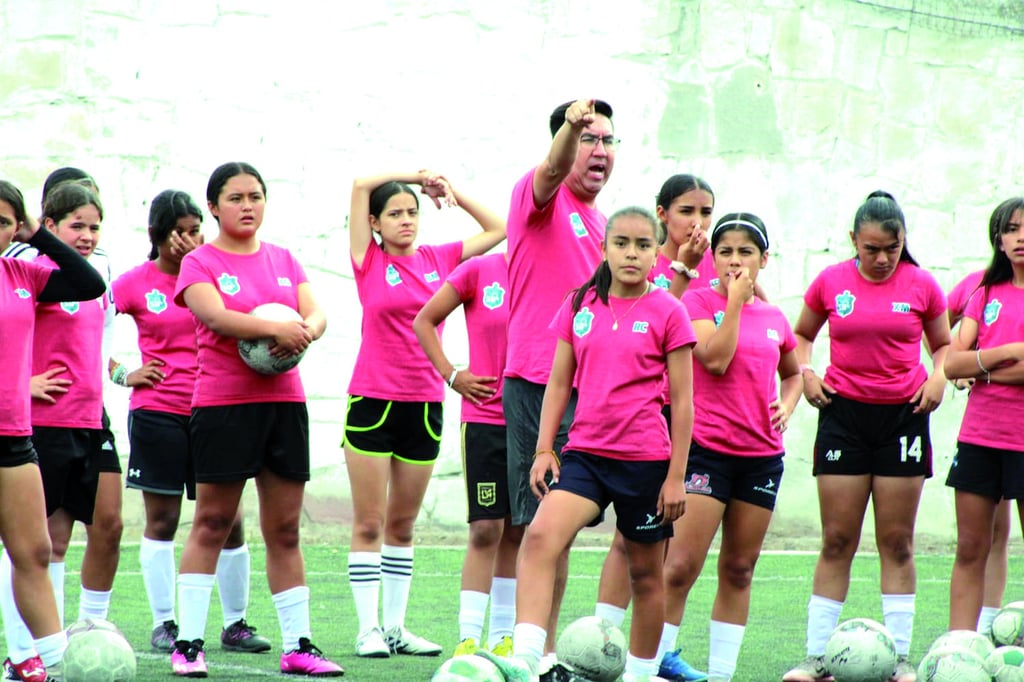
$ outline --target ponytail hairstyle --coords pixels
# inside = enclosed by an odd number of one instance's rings
[[[572,309],[574,313],[580,310],[587,292],[593,290],[593,294],[590,299],[592,301],[599,298],[607,306],[612,277],[610,267],[604,258],[593,274],[585,283],[575,290],[572,302]],[[653,214],[647,209],[637,206],[630,206],[614,212],[607,221],[605,232],[605,244],[607,244],[607,236],[617,220],[622,218],[635,217],[645,220],[651,227],[656,242],[660,243],[664,240],[663,227]]]
[[[906,222],[902,210],[892,195],[882,190],[877,190],[868,195],[855,214],[853,231],[854,235],[859,234],[861,224],[865,222],[878,222],[883,230],[898,238],[902,232],[904,236],[904,241],[899,260],[917,266],[918,262],[912,257],[907,247],[906,230]]]
[[[710,238],[710,248],[713,253],[723,234],[730,231],[744,231],[750,236],[751,240],[757,247],[762,256],[768,251],[769,243],[766,226],[759,217],[751,213],[729,213],[719,219],[712,230]]]
[[[989,236],[993,252],[992,258],[978,286],[987,290],[990,286],[1013,279],[1013,268],[1007,255],[1000,246],[1001,235],[1006,231],[1015,212],[1024,211],[1024,197],[1015,197],[1006,200],[999,204],[991,215],[989,225]]]
[[[148,231],[151,244],[151,248],[148,259],[153,261],[159,257],[159,245],[164,243],[176,228],[178,219],[189,216],[195,216],[201,223],[203,218],[202,211],[191,196],[182,191],[169,189],[161,192],[153,199],[150,209],[148,223]]]
[[[103,218],[103,210],[102,205],[98,197],[94,192],[84,185],[74,181],[58,183],[47,195],[43,207],[43,219],[49,218],[56,224],[72,212],[84,206],[91,205],[96,206],[101,222]]]
[[[0,201],[4,201],[10,205],[14,213],[15,221],[15,232],[19,229],[21,224],[28,220],[27,213],[22,192],[13,184],[7,181],[0,180]]]
[[[702,190],[710,194],[714,203],[715,195],[709,184],[703,179],[698,176],[690,174],[677,174],[668,178],[663,184],[656,198],[656,205],[667,212],[672,202],[681,195],[694,190]]]

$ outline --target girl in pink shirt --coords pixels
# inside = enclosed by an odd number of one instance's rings
[[[985,569],[993,534],[993,522],[1000,499],[1017,500],[1019,513],[1024,518],[1024,441],[1017,418],[1008,406],[1019,405],[1024,395],[1024,275],[1024,198],[1015,197],[1001,203],[991,215],[988,235],[993,248],[993,257],[965,308],[944,366],[950,378],[974,378],[957,443],[957,448],[946,484],[955,489],[958,545],[950,585],[950,629],[975,629],[987,585]]]
[[[664,587],[662,569],[666,539],[672,535],[672,522],[683,514],[686,498],[683,479],[693,420],[691,347],[697,338],[678,299],[648,282],[647,276],[654,263],[660,235],[657,220],[645,209],[629,208],[613,214],[608,223],[603,247],[605,259],[592,278],[563,303],[551,326],[559,338],[545,395],[530,484],[541,503],[522,543],[517,579],[531,589],[518,590],[514,649],[518,660],[498,664],[536,671],[544,648],[558,557],[580,529],[592,522],[609,503],[615,504],[618,527],[625,539],[635,601],[624,680],[647,679],[658,671],[657,648],[664,615]],[[553,450],[555,435],[574,383],[579,387],[577,409],[561,459]],[[672,397],[671,439],[661,408],[666,368]]]
[[[105,288],[102,278],[85,260],[48,230],[41,230],[26,212],[22,193],[9,182],[0,181],[0,251],[6,249],[14,238],[29,243],[56,265],[58,269],[8,258],[0,259],[0,291],[0,345],[4,348],[10,371],[5,373],[0,394],[0,510],[5,569],[3,590],[10,592],[33,640],[35,650],[22,657],[13,656],[6,662],[21,679],[35,673],[35,679],[46,678],[45,665],[57,670],[67,642],[49,573],[50,542],[47,531],[46,506],[37,455],[31,442],[30,399],[30,375],[37,302],[90,301],[102,295]],[[10,573],[11,563],[16,570]]]
[[[813,591],[808,608],[807,658],[783,676],[785,682],[814,682],[829,677],[823,663],[826,640],[838,622],[849,585],[850,570],[869,499],[874,507],[876,540],[881,567],[882,610],[885,624],[894,637],[899,660],[891,680],[905,682],[916,679],[915,667],[907,660],[912,635],[916,584],[912,536],[924,479],[932,474],[929,414],[940,405],[945,389],[944,361],[950,339],[944,294],[932,276],[917,265],[905,247],[906,225],[902,210],[889,193],[873,192],[858,209],[850,235],[858,257],[827,268],[813,282],[804,297],[805,304],[795,329],[806,400],[820,411],[814,451],[814,465],[823,530],[823,544],[815,570]],[[829,323],[830,364],[822,379],[810,365],[814,340],[824,324]],[[919,359],[922,337],[931,351],[933,371],[930,377]]]
[[[132,388],[128,429],[131,446],[126,486],[141,490],[146,517],[139,557],[153,619],[152,648],[170,653],[179,634],[174,611],[175,584],[174,541],[179,522],[183,488],[192,500],[196,499],[189,442],[189,418],[197,372],[196,337],[191,311],[174,303],[174,294],[182,257],[202,244],[202,210],[186,192],[165,189],[152,200],[149,213],[149,236],[152,245],[148,260],[117,278],[112,285],[117,312],[131,316],[137,327],[142,366],[130,371],[111,357],[110,363],[113,382]],[[270,650],[271,644],[244,621],[249,594],[250,558],[243,531],[241,505],[216,566],[224,620],[221,645],[228,650],[255,652]]]
[[[421,308],[441,287],[452,270],[464,260],[487,251],[505,238],[505,222],[453,188],[444,177],[427,171],[362,177],[354,182],[349,222],[351,258],[363,314],[361,343],[350,383],[343,448],[351,487],[354,517],[349,559],[349,579],[360,623],[355,652],[363,657],[387,657],[392,654],[439,655],[442,647],[410,632],[404,625],[413,565],[413,528],[439,451],[445,383],[452,387],[456,373],[441,377],[417,341],[412,322]],[[440,208],[441,202],[462,206],[484,229],[469,239],[436,246],[416,244],[420,204],[409,184],[416,184]],[[383,628],[377,611],[383,582]]]

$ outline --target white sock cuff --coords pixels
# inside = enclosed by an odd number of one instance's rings
[[[385,557],[397,559],[412,559],[414,554],[414,546],[399,546],[383,544],[380,553],[382,557]]]
[[[809,601],[809,607],[815,604],[824,609],[835,612],[841,612],[844,602],[842,601],[838,601],[817,595],[812,594]]]
[[[381,552],[350,552],[348,555],[348,564],[350,568],[355,565],[364,566],[375,566],[379,567],[381,562]]]
[[[276,608],[284,608],[309,601],[310,597],[310,591],[308,586],[302,585],[297,586],[272,595],[272,602]]]
[[[140,553],[157,553],[163,551],[173,551],[175,544],[173,540],[166,541],[153,539],[143,536],[140,543]]]
[[[177,581],[178,585],[183,587],[206,588],[212,589],[215,582],[215,574],[193,574],[179,573]]]
[[[730,643],[735,644],[741,643],[743,639],[745,631],[745,625],[729,623],[713,620],[711,620],[709,628],[712,638],[717,638]]]
[[[596,602],[594,614],[611,622],[617,627],[621,627],[624,621],[626,609],[612,604],[601,602]]]
[[[249,553],[248,544],[244,543],[236,548],[224,548],[220,551],[219,556],[228,558],[241,555],[245,555]]]
[[[907,613],[911,614],[915,613],[916,607],[916,593],[909,594],[882,594],[882,605],[883,613]]]

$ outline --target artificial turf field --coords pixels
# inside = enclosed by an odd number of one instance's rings
[[[761,558],[755,575],[751,611],[735,682],[765,682],[781,679],[782,673],[804,656],[806,607],[816,555],[805,553],[768,553]],[[398,657],[389,659],[358,659],[352,653],[358,627],[346,578],[347,547],[310,544],[304,546],[308,583],[312,591],[311,616],[314,643],[346,668],[345,680],[370,681],[427,681],[443,658]],[[463,547],[417,547],[407,626],[415,632],[444,645],[447,656],[458,641],[457,617],[459,584]],[[206,651],[211,680],[297,679],[278,673],[280,634],[266,584],[262,547],[256,541],[252,545],[252,597],[247,619],[274,642],[276,648],[269,654],[231,654],[219,649],[220,607],[216,592],[211,603]],[[138,564],[138,546],[126,543],[122,549],[121,566],[115,583],[110,618],[120,627],[138,653],[138,681],[171,680],[169,657],[150,650],[151,617]],[[948,583],[953,557],[946,555],[925,555],[917,557],[918,593],[912,659],[915,663],[923,656],[931,640],[946,630]],[[705,571],[692,593],[678,642],[687,660],[704,669],[707,658],[707,624],[715,588],[714,557],[709,557]],[[591,547],[573,551],[569,582],[561,619],[562,626],[583,615],[592,613],[604,551]],[[842,618],[865,617],[881,620],[877,557],[863,554],[854,561],[851,591]],[[74,545],[68,555],[67,612],[71,618],[77,613],[78,577],[82,548]],[[1006,601],[1024,598],[1024,557],[1011,557]]]

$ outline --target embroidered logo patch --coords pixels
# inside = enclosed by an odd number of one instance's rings
[[[995,323],[998,319],[1002,305],[1002,304],[998,299],[994,299],[985,305],[983,315],[985,324],[990,326]]]
[[[502,306],[505,296],[505,291],[498,282],[495,282],[483,288],[482,304],[489,310],[493,310]]]
[[[477,505],[484,507],[488,507],[493,506],[496,502],[496,493],[497,487],[495,482],[481,482],[477,484]]]
[[[167,296],[156,288],[145,294],[147,309],[155,314],[159,314],[167,309]]]
[[[576,236],[581,238],[586,236],[587,234],[586,228],[581,218],[577,212],[574,212],[569,215],[570,224]]]
[[[393,264],[389,264],[386,269],[385,278],[388,284],[393,287],[402,282],[401,276]]]
[[[780,337],[779,333],[776,329],[770,328],[766,328],[766,334],[767,338],[773,341],[778,342],[780,341]]]
[[[581,338],[585,336],[591,331],[594,314],[590,312],[588,307],[584,307],[575,314],[573,321],[573,330],[575,335]]]
[[[685,483],[685,488],[688,493],[690,492],[702,494],[708,494],[712,492],[710,481],[710,476],[706,474],[693,473]]]
[[[857,298],[851,294],[849,290],[845,290],[840,294],[836,295],[835,299],[836,311],[840,318],[844,318],[850,315],[854,310],[854,305]]]
[[[69,314],[73,315],[77,313],[80,309],[80,302],[61,302],[60,306],[63,310]]]
[[[237,277],[222,273],[218,279],[218,285],[220,290],[226,295],[233,296],[240,292],[240,286]]]
[[[716,311],[713,316],[716,327],[720,326],[721,323],[724,318],[724,311]]]
[[[663,289],[669,289],[671,283],[669,278],[663,274],[659,274],[654,278],[653,283],[657,286]]]
[[[440,278],[436,270],[424,274],[425,281],[429,283],[439,281]]]
[[[277,282],[279,286],[286,287],[291,287],[292,283],[289,277],[283,276],[277,278]]]
[[[645,321],[634,321],[632,328],[632,332],[644,334],[648,333],[649,323]]]
[[[904,302],[892,302],[892,312],[896,313],[907,314],[911,312],[911,307],[910,303]]]
[[[19,288],[14,290],[15,295],[22,299],[27,299],[30,297],[30,293],[25,289],[23,288]]]

